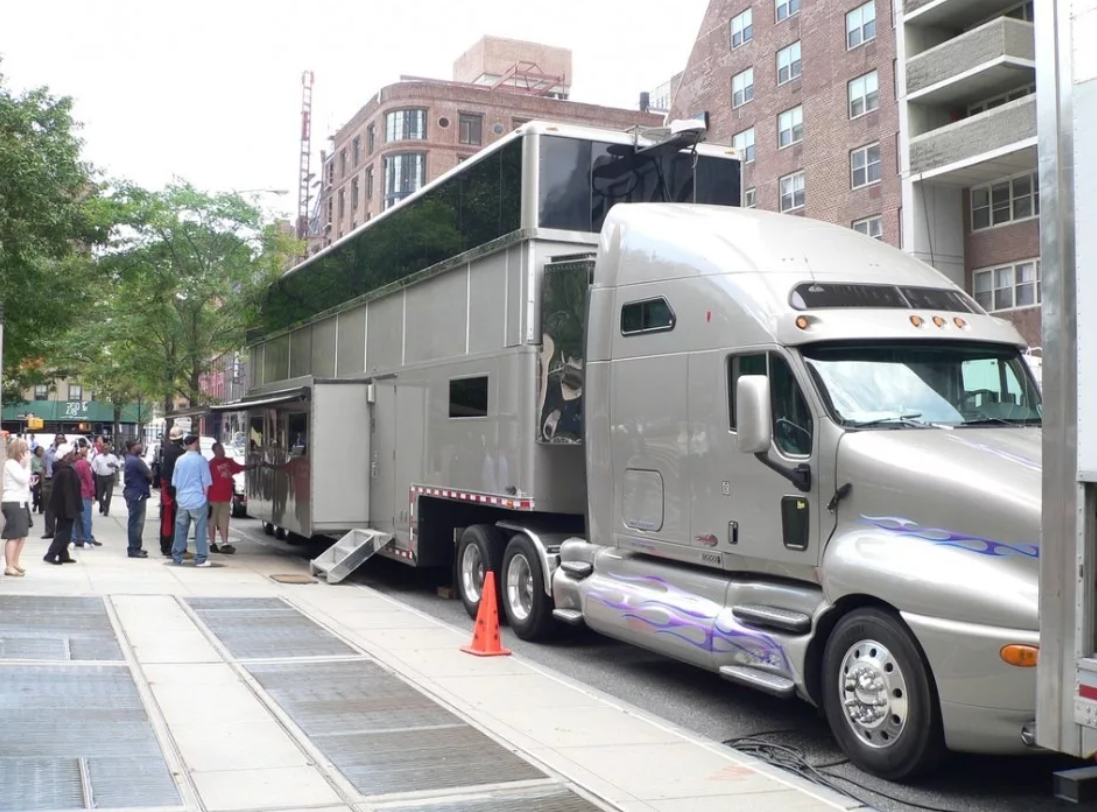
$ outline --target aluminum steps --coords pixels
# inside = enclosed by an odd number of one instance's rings
[[[319,556],[310,562],[310,574],[321,576],[330,584],[338,583],[347,577],[367,560],[393,541],[393,535],[370,529],[354,529],[345,534],[340,540]]]

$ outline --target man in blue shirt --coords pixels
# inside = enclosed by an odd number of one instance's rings
[[[211,567],[208,558],[209,553],[207,533],[208,509],[208,489],[213,484],[208,462],[199,452],[199,436],[189,435],[183,440],[187,452],[176,461],[171,483],[175,490],[175,500],[178,507],[175,526],[175,537],[171,556],[176,565],[181,565],[186,551],[191,522],[195,522],[196,536],[196,567]]]
[[[143,550],[142,533],[145,522],[147,503],[150,493],[151,471],[142,458],[143,446],[139,440],[127,440],[126,445],[126,454],[124,468],[124,496],[128,509],[128,557],[133,558],[147,558],[147,552]]]

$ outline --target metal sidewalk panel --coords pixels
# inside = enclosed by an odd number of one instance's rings
[[[0,599],[0,660],[83,661],[123,661],[123,656],[102,599],[97,597],[75,598],[22,595],[2,595]]]
[[[342,662],[258,664],[246,666],[261,686],[359,792],[367,796],[417,791],[452,789],[547,778],[541,770],[484,734],[441,705],[371,661],[359,660]]]
[[[310,574],[323,576],[330,585],[343,580],[372,556],[393,541],[393,535],[370,529],[354,529],[345,534],[339,541],[319,556],[310,562]]]
[[[235,659],[241,660],[333,656],[356,656],[358,652],[293,607],[279,599],[257,598],[226,599],[222,598],[187,598],[186,602]]]
[[[408,804],[388,807],[388,812],[514,812],[518,810],[525,812],[602,812],[603,808],[595,805],[563,787],[551,787],[517,793],[496,792],[484,797],[447,800],[440,803],[433,801],[416,801]]]

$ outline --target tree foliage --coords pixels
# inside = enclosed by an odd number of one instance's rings
[[[106,241],[114,216],[111,204],[99,196],[91,168],[80,160],[80,141],[75,135],[78,125],[73,121],[70,98],[55,98],[43,87],[16,94],[7,87],[0,73],[0,298],[4,305],[4,381],[7,392],[49,379],[48,362],[68,328],[79,316],[97,286],[91,248]]]
[[[100,260],[110,279],[111,296],[106,308],[112,356],[126,354],[135,360],[118,372],[126,386],[134,381],[168,405],[179,395],[196,405],[201,402],[200,381],[216,356],[243,347],[248,328],[256,321],[261,294],[300,249],[293,237],[264,221],[260,210],[237,194],[203,192],[179,180],[158,193],[131,186],[119,189],[116,195],[129,215],[110,251]]]

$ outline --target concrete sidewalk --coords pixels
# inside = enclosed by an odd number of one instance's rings
[[[144,539],[149,559],[127,559],[124,514],[94,520],[101,548],[73,551],[77,565],[45,565],[40,516],[24,556],[25,578],[0,577],[0,810],[64,809],[311,810],[401,810],[405,812],[587,812],[618,809],[624,812],[817,812],[858,807],[860,803],[828,792],[514,656],[482,659],[462,653],[471,631],[453,628],[362,586],[312,583],[304,561],[239,538],[236,556],[213,556],[214,568],[176,567],[160,556],[156,540],[157,508],[151,504]]]

